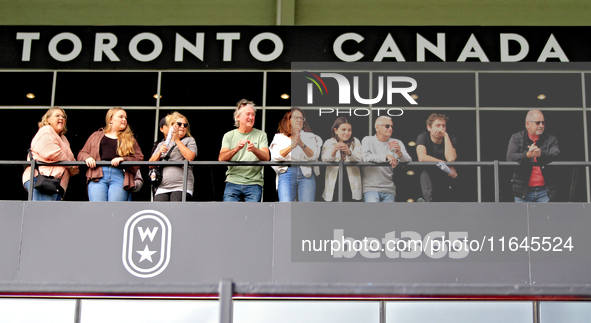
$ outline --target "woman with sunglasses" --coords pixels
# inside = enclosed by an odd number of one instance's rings
[[[305,119],[304,111],[294,107],[284,115],[279,124],[278,131],[270,145],[271,157],[273,161],[316,161],[320,153],[320,148],[322,144],[321,138],[311,132],[311,130]],[[318,165],[314,167],[304,166],[272,166],[277,174],[277,189],[280,202],[286,202],[295,201],[308,202],[315,200],[316,185],[315,178],[312,173],[313,168],[316,176],[320,174]]]
[[[332,138],[328,139],[324,144],[322,152],[322,161],[334,162],[342,160],[346,162],[362,162],[362,146],[360,141],[356,138],[352,136],[352,127],[344,117],[339,117],[334,122],[331,128],[331,132]],[[361,200],[362,196],[362,186],[360,170],[359,166],[347,166],[345,169],[345,176],[343,178],[343,201]],[[328,166],[326,170],[325,181],[325,188],[323,194],[324,201],[332,201],[339,170],[339,166]]]
[[[106,125],[91,135],[77,157],[79,161],[85,161],[88,168],[86,174],[88,186],[88,196],[90,201],[129,201],[130,193],[135,186],[134,178],[140,166],[119,166],[122,161],[142,161],[144,157],[131,129],[127,121],[127,115],[125,110],[116,106],[108,111],[105,118]],[[110,166],[97,167],[96,161],[110,161]]]
[[[31,152],[34,160],[49,163],[63,161],[75,161],[75,158],[70,148],[70,144],[64,135],[67,131],[66,125],[67,121],[67,116],[64,110],[58,107],[53,107],[46,112],[38,124],[39,129],[31,142]],[[36,183],[39,172],[43,175],[52,176],[56,178],[61,178],[60,182],[61,192],[53,194],[47,194],[42,192],[37,189],[33,190],[32,201],[60,201],[65,193],[68,186],[70,176],[78,174],[79,170],[77,166],[39,166],[38,171],[35,171],[34,183]],[[27,167],[22,177],[24,187],[28,192],[30,181],[30,167]]]
[[[182,161],[184,160],[193,161],[197,155],[197,147],[195,139],[190,135],[190,127],[186,117],[178,112],[174,112],[166,116],[166,123],[169,125],[172,136],[168,146],[164,140],[157,147],[154,153],[149,160],[154,161],[166,160],[173,161]],[[182,201],[183,179],[183,166],[165,166],[162,172],[162,181],[155,192],[154,201]],[[192,197],[194,181],[194,177],[192,167],[188,167],[188,173],[187,192],[188,198]]]

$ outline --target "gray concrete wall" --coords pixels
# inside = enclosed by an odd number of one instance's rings
[[[103,292],[121,292],[121,286],[131,286],[126,292],[141,291],[137,286],[190,286],[197,284],[212,286],[224,278],[240,283],[275,285],[292,284],[353,284],[391,286],[404,285],[418,288],[437,285],[458,290],[483,287],[488,294],[506,294],[504,286],[530,293],[532,288],[559,287],[571,293],[588,293],[591,238],[585,229],[591,227],[590,204],[422,203],[256,203],[166,203],[0,202],[3,213],[0,219],[0,258],[0,294],[44,287],[44,291],[60,292],[65,284],[85,286],[90,290],[100,287]],[[337,232],[342,232],[342,238],[360,240],[373,237],[382,242],[380,250],[354,252],[343,249],[310,252],[301,245],[303,240],[339,240]],[[424,249],[386,250],[385,240],[400,241],[420,239]],[[457,242],[454,249],[433,249],[432,240]]]

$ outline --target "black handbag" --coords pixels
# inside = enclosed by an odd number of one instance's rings
[[[39,174],[35,183],[34,188],[38,190],[42,193],[51,195],[52,194],[57,194],[62,193],[63,189],[60,184],[62,178],[56,178],[52,176],[48,176]]]
[[[63,189],[61,186],[61,178],[57,178],[52,176],[44,175],[41,174],[38,168],[38,163],[35,163],[35,169],[38,173],[35,184],[34,183],[34,188],[41,192],[41,193],[50,195],[53,194],[63,194]],[[29,151],[29,155],[32,161],[33,158],[30,149]]]
[[[157,186],[161,183],[162,179],[162,175],[161,166],[156,166],[158,167],[152,168],[150,169],[148,174],[150,181],[153,186]]]
[[[155,187],[156,187],[161,183],[162,179],[163,166],[158,166],[150,169],[148,174],[151,184]],[[171,151],[177,146],[173,146],[172,148],[168,150],[167,154],[162,158],[162,161],[165,161],[169,159]]]

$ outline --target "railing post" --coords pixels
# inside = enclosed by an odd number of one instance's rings
[[[540,302],[538,301],[533,301],[533,323],[540,323]]]
[[[32,153],[31,156],[31,160],[30,173],[30,177],[28,193],[28,201],[32,201],[34,186],[34,175],[36,166],[36,162],[33,157],[32,159]]]
[[[233,284],[232,280],[228,279],[221,279],[219,285],[218,291],[219,293],[219,299],[220,313],[219,317],[220,323],[232,323],[233,319],[233,305],[232,301],[233,291]]]
[[[76,299],[75,308],[75,310],[74,323],[80,323],[81,321],[81,299]]]
[[[186,159],[184,159],[183,164],[183,185],[182,198],[182,202],[186,202],[187,189],[188,181],[188,160]]]
[[[338,198],[338,202],[343,202],[343,183],[344,165],[344,161],[340,159],[339,164],[338,184],[338,191],[339,189]]]
[[[494,178],[495,198],[495,203],[501,202],[500,201],[499,182],[499,162],[498,160],[494,160]]]
[[[379,310],[380,310],[379,318],[379,322],[382,323],[386,323],[386,317],[387,319],[386,312],[386,301],[381,299],[379,304],[380,306]]]

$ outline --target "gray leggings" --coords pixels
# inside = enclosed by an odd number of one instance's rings
[[[182,201],[182,192],[180,191],[175,191],[171,192],[158,194],[154,196],[154,201],[160,202],[167,201]],[[191,194],[187,193],[187,200],[190,200],[192,196]]]

